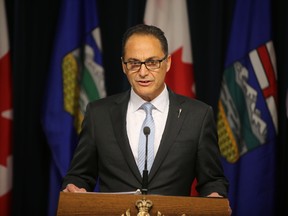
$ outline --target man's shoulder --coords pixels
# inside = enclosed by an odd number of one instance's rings
[[[172,98],[173,101],[173,98],[179,102],[181,104],[185,106],[186,104],[186,106],[190,106],[202,108],[207,108],[211,107],[210,105],[198,99],[189,97],[175,93],[173,93],[173,97],[170,98],[170,99]]]

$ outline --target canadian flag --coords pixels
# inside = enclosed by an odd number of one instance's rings
[[[158,27],[163,30],[165,34],[168,41],[169,53],[171,54],[172,60],[171,68],[170,69],[166,76],[166,83],[174,92],[190,97],[195,97],[195,88],[194,73],[192,55],[192,49],[190,35],[188,13],[187,9],[186,0],[147,0],[146,5],[144,19],[144,23],[150,25],[154,25]],[[198,192],[196,191],[195,186],[197,181],[195,180],[191,188],[191,196],[197,196]]]
[[[7,23],[6,20],[5,4],[4,0],[0,0],[0,95],[1,93],[0,100],[0,215],[7,216],[11,214],[11,210],[10,205],[11,205],[12,173],[12,157],[11,144],[12,120],[12,99],[11,78],[10,57],[8,39]]]
[[[170,88],[177,93],[191,97],[195,97],[195,88],[194,75],[192,55],[192,49],[190,35],[188,16],[187,8],[186,4],[186,0],[147,0],[146,5],[144,19],[144,23],[149,25],[153,25],[157,26],[163,30],[165,34],[168,41],[169,51],[172,57],[172,64],[170,70],[167,74],[165,81]]]

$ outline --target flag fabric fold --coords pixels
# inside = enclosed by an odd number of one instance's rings
[[[218,108],[218,124],[219,144],[223,160],[225,174],[230,181],[229,196],[230,203],[232,210],[232,215],[238,216],[251,215],[275,215],[275,179],[276,139],[278,131],[277,106],[277,73],[274,49],[271,32],[271,4],[270,0],[236,0],[235,3],[234,13],[227,53]]]
[[[79,0],[72,1],[68,0],[64,0],[61,5],[57,31],[55,37],[55,42],[52,55],[50,68],[47,81],[46,92],[43,103],[43,111],[42,120],[43,128],[51,153],[50,180],[49,215],[55,215],[57,207],[61,183],[63,178],[67,171],[75,149],[83,118],[86,106],[89,101],[95,100],[106,96],[104,80],[104,70],[102,66],[101,45],[100,29],[97,14],[97,5],[95,0],[87,0],[83,1]]]

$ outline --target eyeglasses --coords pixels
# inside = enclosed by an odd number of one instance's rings
[[[135,60],[131,60],[126,62],[124,60],[123,62],[126,66],[127,70],[130,72],[134,72],[139,71],[143,63],[147,69],[148,70],[153,71],[160,68],[161,66],[161,62],[165,60],[167,57],[167,55],[165,55],[164,58],[160,59],[161,60],[148,59],[143,62]]]

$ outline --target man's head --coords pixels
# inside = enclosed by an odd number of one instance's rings
[[[167,40],[162,30],[154,26],[140,24],[128,29],[124,35],[122,46],[122,68],[135,92],[142,98],[147,101],[153,100],[156,97],[162,92],[165,86],[165,77],[170,68],[171,62],[171,57],[168,53],[168,45]]]

